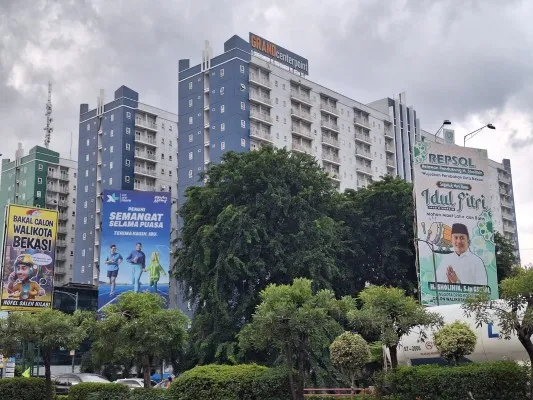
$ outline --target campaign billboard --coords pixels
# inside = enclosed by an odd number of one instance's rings
[[[54,273],[58,216],[58,211],[11,204],[7,206],[2,257],[2,289],[0,303],[0,310],[7,311],[28,311],[35,312],[51,307],[54,282]]]
[[[168,192],[153,192],[118,190],[104,190],[103,197],[102,224],[101,230],[99,266],[99,287],[98,308],[99,312],[105,306],[114,302],[122,294],[129,291],[138,292],[151,292],[156,293],[164,297],[168,306],[168,296],[170,261],[171,199]]]
[[[414,146],[414,191],[417,227],[416,238],[417,244],[421,295],[421,302],[425,305],[443,305],[461,303],[470,295],[481,290],[488,290],[492,299],[498,299],[498,292],[494,237],[488,178],[488,159],[486,150],[432,142],[416,142]]]

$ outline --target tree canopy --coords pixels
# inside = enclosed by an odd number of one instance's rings
[[[333,362],[333,364],[340,368],[341,372],[349,378],[349,381],[352,388],[354,387],[356,379],[361,376],[366,364],[371,361],[372,357],[369,345],[361,335],[350,332],[345,332],[337,337],[330,346],[330,356]]]
[[[456,364],[458,360],[473,352],[475,348],[477,340],[476,334],[467,323],[458,321],[445,325],[434,334],[434,342],[442,357]]]
[[[498,280],[500,282],[506,278],[512,275],[517,266],[517,258],[515,252],[515,247],[514,243],[503,235],[496,231],[494,234],[495,247],[496,261]]]

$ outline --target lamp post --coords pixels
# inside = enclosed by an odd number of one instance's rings
[[[442,124],[439,128],[435,134],[435,142],[438,140],[436,140],[438,136],[438,135],[442,128],[446,125],[451,125],[451,121],[446,119],[445,119]]]
[[[436,269],[436,261],[435,257],[434,244],[426,240],[417,238],[414,240],[418,242],[423,242],[427,244],[430,248],[432,253],[432,257],[434,274],[435,292],[436,296],[437,306],[441,305],[440,304],[439,297],[438,285]]]
[[[474,131],[469,133],[464,136],[464,148],[466,145],[466,141],[474,136],[482,130],[482,129],[487,128],[492,129],[492,130],[496,129],[494,125],[491,123],[489,123],[479,128]]]
[[[54,293],[60,293],[68,296],[75,300],[75,311],[79,310],[78,309],[78,307],[79,293],[77,292],[74,294],[68,292],[57,290],[54,289]],[[73,350],[72,352],[72,373],[74,373],[75,361],[75,354]]]

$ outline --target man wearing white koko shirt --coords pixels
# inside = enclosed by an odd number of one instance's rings
[[[487,273],[483,261],[477,256],[468,250],[470,243],[468,229],[464,224],[452,224],[452,243],[454,248],[454,252],[443,256],[440,264],[437,270],[437,281],[441,283],[465,284],[476,285],[488,285]]]

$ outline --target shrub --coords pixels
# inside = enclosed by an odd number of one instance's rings
[[[41,378],[32,378],[16,377],[14,378],[0,379],[0,400],[35,400],[45,398],[46,388],[46,381]]]
[[[55,398],[55,400],[68,400],[68,395],[56,395]]]
[[[476,334],[466,322],[455,321],[454,323],[448,324],[439,330],[434,335],[434,342],[442,357],[456,364],[458,360],[474,351],[477,340]]]
[[[529,368],[520,366],[513,361],[498,361],[496,362],[472,363],[455,366],[428,365],[412,367],[400,367],[391,373],[389,377],[393,393],[401,400],[411,400],[418,397],[422,400],[454,400],[469,399],[468,391],[476,399],[507,400],[507,399],[520,400],[527,398],[529,377]]]
[[[213,399],[236,400],[285,400],[290,398],[289,376],[284,369],[272,369],[254,364],[232,365],[216,365],[198,366],[184,373],[175,380],[168,391],[170,400],[209,400]]]
[[[132,391],[128,400],[168,400],[167,393],[167,389],[139,388],[137,388]]]
[[[126,385],[106,383],[95,383],[87,382],[85,383],[80,383],[71,387],[69,394],[69,400],[93,400],[97,399],[114,400],[116,399],[121,400],[127,400],[130,390]],[[103,397],[94,397],[100,394],[101,392]]]

